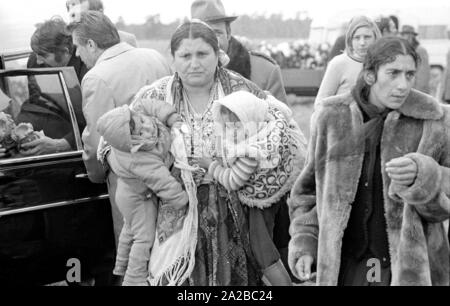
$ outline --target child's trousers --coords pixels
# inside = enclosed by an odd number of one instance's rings
[[[124,275],[124,279],[123,286],[143,286],[147,285],[148,271],[151,250],[155,236],[157,212],[157,207],[152,198],[148,200],[146,197],[149,193],[149,189],[139,181],[134,179],[127,179],[119,178],[118,181],[117,191],[115,196],[117,205],[124,218],[124,225],[120,234],[117,252],[116,263],[114,274],[119,275]]]

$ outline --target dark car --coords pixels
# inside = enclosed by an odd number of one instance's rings
[[[114,239],[111,212],[106,185],[102,184],[94,184],[89,181],[82,159],[82,144],[80,135],[85,124],[81,108],[81,94],[79,82],[73,67],[33,69],[24,69],[29,52],[1,55],[0,72],[0,86],[2,97],[0,112],[9,113],[17,126],[21,123],[31,123],[35,131],[42,131],[47,137],[68,139],[71,149],[65,152],[36,156],[24,156],[17,144],[11,146],[6,157],[0,158],[0,285],[42,285],[66,280],[70,284],[94,278],[97,284],[109,285],[114,262]]]

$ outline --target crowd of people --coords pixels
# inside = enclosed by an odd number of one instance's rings
[[[250,50],[232,35],[230,25],[239,16],[228,16],[221,0],[194,0],[191,7],[191,18],[176,29],[171,38],[172,69],[155,50],[134,47],[126,41],[130,36],[119,33],[96,0],[70,1],[66,4],[73,22],[66,27],[61,21],[49,20],[39,27],[31,40],[34,53],[28,62],[30,66],[73,66],[81,81],[82,98],[84,162],[91,182],[108,184],[117,250],[114,284],[130,286],[165,285],[222,286],[290,286],[294,282],[339,286],[364,285],[450,285],[450,256],[448,231],[443,224],[450,218],[450,108],[428,95],[420,85],[421,66],[425,59],[414,40],[416,33],[405,25],[402,29],[403,38],[387,34],[381,25],[364,16],[356,16],[350,22],[344,40],[343,53],[334,57],[329,63],[315,103],[310,139],[306,141],[289,108],[279,65],[267,54]],[[293,47],[293,65],[308,65],[309,46]],[[46,148],[69,143],[69,134],[57,139],[44,138]],[[28,85],[35,86],[31,78]]]
[[[375,40],[380,37],[384,37],[397,36],[407,40],[415,49],[419,56],[418,67],[415,80],[414,88],[428,94],[431,92],[430,85],[434,84],[431,76],[428,51],[419,43],[418,34],[413,26],[405,24],[400,29],[399,24],[399,19],[394,15],[386,17],[380,17],[376,20],[372,21],[379,34],[374,37]],[[338,60],[332,60],[342,54],[346,54],[350,57],[352,57],[353,40],[355,39],[355,36],[349,35],[349,30],[356,19],[352,19],[346,28],[347,32],[337,38],[329,57],[330,65],[334,65]],[[374,40],[370,40],[362,44],[362,49],[366,49]],[[439,99],[436,88],[434,88],[435,97]],[[361,58],[360,59],[355,60],[361,64],[362,62]],[[356,73],[352,75],[356,79]],[[332,68],[326,70],[336,70]],[[352,84],[354,83],[352,79]],[[327,83],[328,81],[323,82]]]
[[[267,54],[273,58],[282,69],[289,69],[293,68],[298,69],[324,69],[328,62],[331,46],[327,43],[323,43],[315,46],[305,41],[298,41],[287,43],[281,43],[275,46],[264,41],[256,47],[259,51]]]

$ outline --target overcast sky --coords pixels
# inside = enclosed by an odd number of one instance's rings
[[[361,0],[222,0],[229,15],[281,13],[287,17],[293,17],[297,11],[306,11],[313,20],[313,26],[336,26],[348,20],[356,14],[364,14],[372,18],[384,14],[395,14],[399,16],[402,23],[407,23],[417,26],[421,24],[446,24],[450,26],[450,0],[371,0],[367,1]],[[55,15],[59,15],[67,20],[67,14],[65,8],[65,0],[0,0],[0,50],[5,48],[5,44],[9,47],[28,41],[34,30],[34,25]],[[179,18],[190,16],[190,6],[193,0],[103,0],[105,7],[105,12],[115,23],[121,15],[127,23],[144,23],[146,16],[159,13],[163,22],[169,22]]]
[[[311,17],[320,21],[347,11],[361,10],[367,12],[388,12],[411,8],[439,8],[450,7],[450,0],[377,0],[373,1],[355,0],[223,0],[226,9],[228,14],[281,13],[287,16],[292,16],[298,11],[308,11]],[[190,5],[193,0],[103,0],[105,7],[105,13],[115,22],[120,15],[129,23],[140,23],[144,21],[146,16],[159,13],[164,22],[190,15]],[[25,23],[35,23],[54,15],[61,15],[66,18],[65,0],[40,0],[36,1],[24,0],[0,0],[0,23],[6,22]],[[425,17],[428,10],[418,10]]]

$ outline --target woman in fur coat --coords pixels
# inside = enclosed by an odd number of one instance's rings
[[[296,276],[304,280],[310,279],[316,266],[318,285],[449,285],[449,245],[443,223],[450,215],[450,107],[440,104],[430,96],[412,89],[419,59],[415,50],[403,39],[392,37],[383,37],[371,47],[364,62],[363,70],[353,91],[326,99],[314,115],[307,164],[294,185],[289,203],[291,218],[289,254],[289,265]]]

